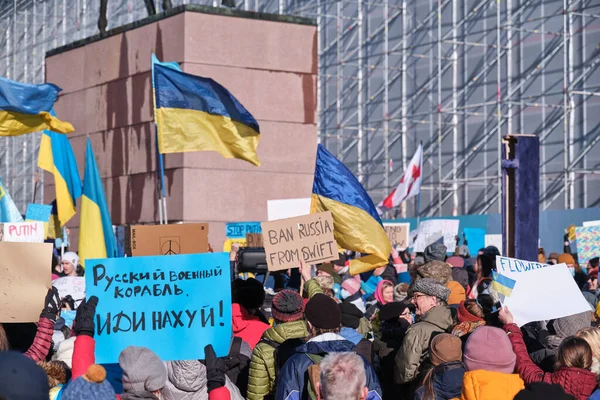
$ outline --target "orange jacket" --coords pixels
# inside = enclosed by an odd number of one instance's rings
[[[463,382],[463,386],[461,400],[512,400],[518,392],[522,390],[525,386],[523,381],[518,374],[507,374],[498,372],[494,372],[482,370],[469,371],[464,375]]]

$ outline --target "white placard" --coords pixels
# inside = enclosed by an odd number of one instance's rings
[[[600,220],[595,220],[593,221],[587,221],[583,222],[583,226],[586,227],[591,226],[595,226],[600,225]]]
[[[414,243],[413,248],[414,252],[423,252],[428,245],[438,240],[440,237],[439,233],[443,236],[443,240],[448,252],[454,252],[456,245],[455,237],[458,233],[459,225],[459,220],[432,219],[421,222],[418,229],[418,235],[417,239]]]
[[[271,221],[282,219],[291,218],[310,214],[311,198],[301,198],[299,199],[291,199],[269,200],[267,202],[268,216],[268,220]]]
[[[491,246],[495,246],[500,252],[502,252],[503,246],[502,239],[502,235],[500,234],[486,234],[485,237],[485,247]]]
[[[0,241],[11,242],[28,242],[43,243],[45,237],[44,222],[32,221],[30,222],[6,223],[2,224],[2,231],[0,234]]]
[[[76,307],[78,307],[82,300],[85,296],[85,290],[86,286],[84,277],[76,277],[69,276],[63,277],[57,279],[52,282],[52,285],[58,289],[59,295],[61,299],[69,295],[75,300]]]
[[[514,287],[509,296],[505,298],[504,305],[508,306],[514,317],[515,323],[520,326],[530,322],[554,319],[592,310],[590,306],[579,289],[565,264],[551,265],[497,256],[496,261],[497,272],[515,281]]]

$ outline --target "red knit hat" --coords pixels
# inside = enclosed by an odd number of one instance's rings
[[[276,294],[272,301],[272,308],[271,312],[274,319],[283,322],[290,322],[298,320],[302,318],[305,310],[305,303],[299,293],[288,289],[280,291]]]

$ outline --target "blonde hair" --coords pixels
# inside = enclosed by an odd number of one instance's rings
[[[576,333],[576,337],[584,339],[590,346],[592,350],[593,354],[595,358],[600,358],[600,329],[593,327],[588,327],[580,330]]]

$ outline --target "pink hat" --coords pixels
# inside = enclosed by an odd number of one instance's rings
[[[516,361],[516,356],[513,350],[510,340],[504,330],[495,327],[487,326],[482,326],[473,331],[466,342],[464,352],[464,363],[468,371],[481,370],[511,374],[514,372]]]
[[[464,266],[464,258],[463,258],[459,256],[450,256],[446,261],[446,263],[450,264],[452,267],[463,268]]]
[[[360,279],[358,276],[354,276],[356,277],[345,279],[342,283],[341,287],[352,295],[356,294],[360,289],[361,287],[360,283]]]
[[[378,283],[378,284],[375,291],[375,295],[374,295],[377,302],[383,305],[387,304],[383,297],[383,286],[387,284],[393,288],[394,286],[392,282],[388,280],[383,280]]]

